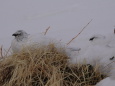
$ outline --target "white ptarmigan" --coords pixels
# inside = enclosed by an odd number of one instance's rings
[[[11,35],[16,37],[14,38],[13,42],[12,40],[11,47],[13,52],[19,52],[22,48],[32,45],[37,45],[35,44],[40,45],[38,44],[44,45],[48,45],[50,41],[51,43],[51,40],[50,39],[45,37],[45,36],[41,34],[37,35],[31,35],[22,30],[19,30],[17,31],[13,34]]]
[[[27,33],[23,30],[19,30],[17,31],[13,34],[12,35],[12,36],[16,36],[15,37],[12,42],[11,45],[12,50],[15,54],[16,53],[20,51],[24,48],[28,46],[31,46],[32,48],[37,47],[44,46],[48,46],[48,45],[53,43],[58,50],[59,48],[59,53],[60,52],[64,52],[62,50],[63,50],[62,48],[64,48],[64,50],[64,51],[69,57],[74,56],[72,55],[80,50],[81,49],[72,47],[66,45],[63,43],[52,38],[46,37],[45,35],[41,34],[39,34],[31,35]],[[62,49],[61,51],[60,49]]]

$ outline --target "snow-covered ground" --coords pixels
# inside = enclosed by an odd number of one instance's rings
[[[110,46],[115,47],[114,44],[115,40],[114,40],[114,36],[113,30],[115,26],[115,9],[114,11],[115,5],[115,0],[86,0],[56,0],[58,1],[53,0],[49,0],[45,1],[41,0],[0,0],[0,45],[3,45],[4,48],[7,49],[10,47],[11,41],[13,39],[12,35],[15,31],[20,30],[24,30],[29,33],[32,34],[38,34],[44,32],[50,25],[50,28],[47,34],[47,36],[60,40],[65,43],[67,43],[80,32],[85,25],[91,20],[93,20],[76,39],[70,43],[70,46],[75,47],[79,47],[82,49],[82,53],[83,53],[94,52],[89,50],[92,50],[97,51],[102,55],[101,53],[106,54],[110,57],[110,52],[109,55],[107,54],[109,50],[112,51],[115,49]],[[98,35],[103,41],[102,41],[101,42],[97,40],[93,43],[89,42],[89,38],[96,34],[101,34],[102,36]],[[108,42],[107,40],[109,39],[110,44],[109,42],[109,48],[103,44]],[[108,61],[107,60],[111,61],[106,57],[106,59],[101,60],[102,63]],[[103,35],[104,37],[110,37],[105,40],[106,39],[103,40]],[[97,50],[101,48],[100,52]],[[89,51],[85,52],[87,48],[88,50]],[[111,52],[113,56],[114,56],[113,52]],[[114,41],[110,42],[112,39]],[[100,45],[95,45],[95,44],[99,44]],[[90,47],[93,46],[95,47]]]
[[[13,33],[17,30],[23,29],[24,30],[31,34],[35,33],[39,33],[44,32],[46,28],[50,26],[51,28],[47,34],[47,35],[52,36],[57,39],[59,39],[65,42],[66,43],[79,33],[82,28],[92,19],[94,20],[90,23],[90,24],[76,40],[72,43],[70,44],[73,45],[78,46],[79,44],[79,40],[82,41],[95,33],[101,34],[105,34],[111,32],[112,32],[113,29],[115,24],[115,17],[114,19],[115,11],[114,12],[115,4],[114,6],[115,1],[113,0],[86,0],[56,0],[58,1],[50,0],[46,1],[40,0],[33,0],[35,1],[29,0],[0,0],[0,33],[0,45],[4,45],[4,47],[9,47],[10,45],[11,39],[13,39],[12,34]]]
[[[98,83],[96,86],[115,86],[115,80],[112,79],[108,77]]]

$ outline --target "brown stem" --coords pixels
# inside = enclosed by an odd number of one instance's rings
[[[88,22],[86,26],[84,26],[82,30],[73,38],[66,44],[68,45],[81,34],[86,27],[91,23],[92,19],[91,18],[90,22]]]
[[[44,34],[45,36],[50,28],[50,25],[46,30]]]

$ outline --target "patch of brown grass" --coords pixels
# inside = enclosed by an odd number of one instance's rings
[[[90,65],[79,65],[69,66],[68,63],[68,57],[65,52],[64,49],[57,50],[53,44],[50,44],[52,45],[40,47],[35,49],[29,48],[27,48],[16,54],[13,54],[7,58],[2,60],[0,63],[0,86],[92,86],[104,78],[104,76],[99,73],[97,68],[95,68]]]

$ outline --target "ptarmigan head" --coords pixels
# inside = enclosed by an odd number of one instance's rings
[[[19,41],[23,41],[23,39],[28,38],[29,33],[28,35],[25,31],[21,30],[19,30],[17,31],[11,35],[14,36],[15,36],[15,41],[16,39],[19,43]]]
[[[21,30],[19,30],[17,31],[11,35],[16,37],[14,39],[13,41],[12,39],[11,47],[13,52],[17,53],[18,52],[24,47],[26,46],[28,41],[29,36],[30,35],[25,32],[26,31]]]

